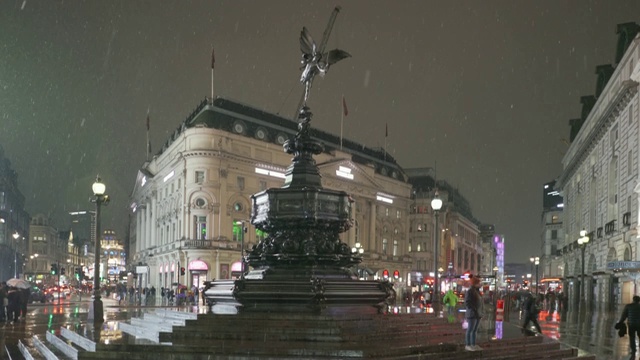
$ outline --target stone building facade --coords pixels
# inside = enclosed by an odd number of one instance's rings
[[[614,65],[601,65],[596,68],[597,79],[595,95],[580,98],[583,106],[581,117],[571,121],[571,144],[562,161],[563,170],[557,184],[564,199],[564,236],[561,249],[564,265],[564,287],[569,296],[571,304],[576,305],[583,297],[589,307],[598,306],[607,307],[615,304],[628,303],[640,284],[640,257],[638,243],[638,208],[640,188],[638,165],[640,121],[638,115],[638,84],[640,80],[640,39],[637,35],[640,28],[635,22],[617,26],[618,44]],[[588,233],[589,241],[583,248],[577,244],[581,229]],[[585,280],[581,282],[583,267]]]
[[[226,99],[218,98],[213,101],[204,100],[170,136],[160,151],[139,170],[131,199],[132,221],[129,246],[132,269],[141,270],[142,285],[152,285],[157,288],[173,286],[177,283],[201,287],[206,280],[231,278],[240,274],[241,249],[249,249],[266,235],[250,225],[251,195],[265,189],[283,186],[285,172],[292,158],[283,151],[282,144],[298,130],[296,122]],[[398,271],[398,279],[389,279],[402,288],[413,265],[407,244],[408,216],[411,186],[406,182],[406,175],[391,156],[381,149],[368,149],[360,144],[314,129],[311,134],[325,145],[325,151],[315,158],[325,188],[345,191],[353,197],[352,214],[354,225],[341,239],[352,247],[358,242],[364,249],[364,262],[360,265],[371,277],[382,277],[385,269],[390,274]]]

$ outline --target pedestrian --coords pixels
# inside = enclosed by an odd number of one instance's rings
[[[536,297],[529,293],[526,297],[523,307],[524,315],[524,322],[522,326],[522,332],[526,334],[528,329],[529,322],[532,322],[539,334],[542,334],[542,331],[537,319],[540,311],[538,306]]]
[[[25,288],[27,289],[17,289],[19,290],[20,312],[20,317],[22,321],[26,320],[27,312],[27,308],[28,302],[30,295],[30,288]]]
[[[466,309],[465,318],[468,324],[465,336],[465,350],[470,351],[476,351],[483,349],[476,344],[476,338],[477,332],[482,316],[481,312],[482,300],[479,290],[480,284],[480,278],[476,276],[471,276],[471,285],[465,295],[465,305]]]
[[[203,287],[200,291],[201,296],[202,300],[202,304],[203,306],[206,305],[205,288]]]
[[[1,284],[0,282],[0,322],[4,322],[7,320],[6,311],[6,306],[8,305],[7,292],[7,287],[6,282],[2,282]]]
[[[7,294],[8,303],[7,308],[7,320],[12,324],[18,321],[20,312],[20,291],[14,287],[10,287]]]
[[[628,332],[629,338],[629,342],[631,353],[635,358],[636,350],[636,336],[640,337],[640,296],[636,296],[638,295],[632,297],[633,302],[629,304],[625,305],[621,316],[618,324],[623,324],[626,319],[627,321]]]
[[[448,316],[448,322],[451,323],[455,322],[455,310],[457,303],[458,300],[456,295],[452,289],[449,289],[444,296],[443,301],[445,305],[447,312]]]

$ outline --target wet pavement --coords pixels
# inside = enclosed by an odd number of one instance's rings
[[[90,302],[86,297],[83,301],[63,300],[61,304],[37,304],[29,306],[27,318],[14,324],[0,323],[0,359],[8,359],[5,348],[9,350],[13,358],[22,358],[17,351],[18,339],[29,345],[34,334],[42,338],[46,332],[58,333],[62,325],[90,339],[99,338],[101,343],[119,342],[123,341],[141,343],[148,343],[148,340],[137,340],[118,329],[117,322],[140,316],[145,312],[150,312],[161,307],[186,311],[205,312],[207,308],[194,306],[189,307],[161,306],[144,307],[132,306],[118,306],[117,300],[103,299],[106,320],[96,335],[92,324],[86,320]],[[585,314],[569,311],[563,313],[542,311],[539,320],[545,337],[557,340],[566,345],[575,347],[581,350],[579,355],[595,354],[598,360],[640,359],[640,357],[631,357],[629,351],[629,336],[619,338],[614,326],[623,307],[611,312],[597,312]],[[495,339],[506,339],[524,336],[520,327],[521,320],[518,311],[496,317],[493,313],[482,320],[478,335],[479,342]],[[407,312],[425,312],[425,316],[434,316],[428,313],[429,309],[422,309],[410,307],[394,307],[389,310],[400,315]],[[456,321],[460,321],[464,315],[458,312]],[[33,348],[31,353],[38,353]]]

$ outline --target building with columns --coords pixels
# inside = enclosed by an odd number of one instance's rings
[[[640,188],[640,179],[638,169],[639,142],[638,87],[640,79],[640,49],[639,24],[627,23],[617,26],[618,44],[614,64],[601,65],[596,68],[597,77],[595,95],[582,97],[582,113],[580,118],[571,120],[571,145],[562,160],[563,170],[556,184],[564,200],[563,223],[564,237],[560,242],[564,265],[564,289],[570,300],[569,306],[576,306],[581,298],[586,300],[586,306],[591,307],[595,305],[604,307],[631,302],[631,297],[638,292],[640,281],[640,257],[638,243],[638,208]],[[584,246],[578,243],[582,229],[588,234],[589,241]]]
[[[482,266],[484,254],[479,234],[478,221],[474,219],[468,202],[458,191],[445,181],[439,179],[436,185],[434,168],[412,168],[405,170],[412,188],[412,202],[410,212],[409,233],[409,252],[413,261],[412,283],[416,285],[422,283],[427,278],[431,278],[434,272],[441,269],[440,276],[442,283],[440,288],[445,289],[455,279],[466,272],[488,275],[493,272],[483,272]],[[443,205],[438,215],[438,225],[436,229],[435,213],[431,206],[431,201],[435,196],[436,188]],[[436,237],[438,231],[438,260],[434,260]]]
[[[223,98],[204,100],[171,134],[160,151],[139,170],[131,198],[132,221],[129,246],[132,269],[140,267],[149,271],[142,275],[142,286],[169,287],[176,283],[201,287],[206,280],[229,279],[240,270],[241,251],[252,247],[267,235],[250,225],[250,196],[264,189],[283,186],[285,171],[292,157],[284,152],[282,146],[287,139],[294,136],[297,130],[297,122]],[[408,275],[413,266],[407,236],[411,187],[404,172],[391,156],[382,149],[371,149],[355,142],[313,129],[312,136],[324,144],[326,150],[315,157],[322,179],[322,187],[348,192],[353,199],[352,212],[354,226],[342,236],[342,240],[354,248],[357,243],[364,249],[362,267],[370,277],[382,277],[385,269],[391,274],[398,270],[398,279],[390,278],[400,290],[408,280]]]

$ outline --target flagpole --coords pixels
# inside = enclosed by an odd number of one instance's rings
[[[214,72],[215,56],[214,47],[212,46],[211,65],[211,102],[213,105],[214,97]]]
[[[384,149],[384,159],[386,162],[387,146],[388,128],[388,127],[387,123],[386,125],[385,123],[385,132]]]
[[[344,112],[345,114],[344,107],[345,107],[344,104],[345,104],[344,95],[342,97],[342,108],[341,115],[340,134],[340,149],[342,152],[343,146],[343,128]]]

